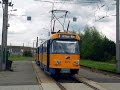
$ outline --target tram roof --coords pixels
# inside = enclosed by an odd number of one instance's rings
[[[57,32],[53,34],[50,36],[50,39],[55,39],[60,38],[59,35],[70,35],[73,36],[72,35],[76,37],[74,39],[80,40],[80,36],[77,34],[70,32]],[[72,37],[71,40],[72,39],[73,39]],[[70,39],[70,38],[69,38],[69,39]]]

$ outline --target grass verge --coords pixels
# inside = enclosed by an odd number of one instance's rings
[[[87,60],[81,59],[80,64],[84,66],[96,69],[103,70],[107,71],[116,72],[116,65],[114,64],[109,63],[105,62],[99,62],[91,60]]]
[[[27,57],[19,55],[10,55],[9,60],[16,61],[20,61],[29,60],[33,57]]]

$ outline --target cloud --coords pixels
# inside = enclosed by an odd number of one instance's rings
[[[50,30],[50,26],[51,14],[50,12],[53,4],[48,2],[43,2],[31,0],[13,0],[14,5],[14,9],[17,9],[17,11],[15,11],[9,12],[12,14],[9,19],[10,26],[8,30],[8,46],[11,42],[13,46],[14,45],[23,45],[23,43],[26,45],[32,46],[33,41],[35,41],[37,36],[42,39],[46,39]],[[87,25],[94,26],[101,32],[107,36],[110,39],[114,41],[116,40],[116,34],[115,28],[116,30],[115,20],[115,16],[111,16],[116,14],[115,5],[111,5],[115,3],[115,1],[113,0],[47,0],[52,2],[56,1],[58,2],[63,1],[60,3],[54,3],[54,9],[61,10],[66,10],[70,11],[69,18],[70,22],[71,21],[69,30],[73,30],[79,33],[79,32],[83,31],[85,26]],[[0,27],[1,29],[0,34],[1,36],[2,28],[2,9],[0,9]],[[61,26],[56,24],[56,31],[63,28]],[[27,21],[27,16],[31,16],[32,18],[32,20],[31,21]],[[77,22],[73,22],[73,17],[77,17]],[[79,3],[84,1],[85,2],[96,2],[94,3]],[[107,16],[106,18],[100,19],[100,18],[104,16]],[[48,1],[46,0],[41,0],[44,1]],[[67,26],[67,22],[65,25]],[[67,18],[66,21],[68,22]],[[11,10],[11,9],[12,8],[8,9]],[[108,9],[109,7],[109,11]],[[107,12],[107,15],[106,14]]]

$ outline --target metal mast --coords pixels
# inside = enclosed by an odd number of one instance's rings
[[[120,30],[119,20],[120,22],[119,18],[119,14],[120,16],[119,11],[119,0],[116,0],[116,53],[117,67],[117,72],[120,73],[120,31],[119,28]]]
[[[3,0],[3,23],[2,32],[2,36],[1,49],[1,54],[0,67],[1,70],[5,70],[6,68],[6,61],[7,57],[6,59],[7,51],[7,36],[8,22],[8,0]]]

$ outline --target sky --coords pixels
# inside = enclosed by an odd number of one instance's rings
[[[54,7],[53,9],[58,10],[67,10],[69,11],[68,15],[70,22],[70,26],[69,30],[72,31],[76,31],[77,33],[82,32],[87,25],[96,27],[99,32],[101,33],[111,40],[115,42],[116,42],[116,9],[115,0],[8,0],[10,1],[14,4],[13,8],[11,7],[10,6],[8,11],[9,15],[9,19],[8,24],[9,22],[10,26],[8,29],[8,40],[7,44],[10,45],[23,46],[23,42],[24,44],[24,46],[33,46],[33,42],[35,43],[38,36],[39,38],[40,39],[47,39],[48,37],[48,33],[50,30],[50,25],[51,15],[50,10],[51,12],[54,2]],[[3,14],[2,5],[1,3],[0,10],[0,41],[1,43],[2,33],[2,20]],[[59,24],[56,24],[55,32],[56,30],[57,32],[61,28]],[[31,21],[29,21],[27,20],[27,16],[32,16]],[[73,17],[77,17],[77,21],[75,22],[72,21]],[[15,11],[13,10],[17,9],[17,11]],[[66,18],[66,22],[67,24],[67,20]],[[61,22],[63,22],[62,19]]]

